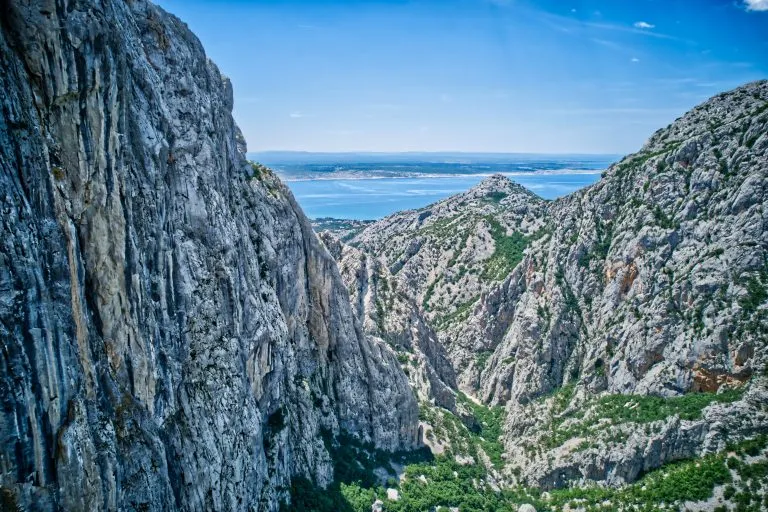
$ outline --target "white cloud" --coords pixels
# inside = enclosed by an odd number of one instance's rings
[[[745,5],[747,10],[752,11],[768,11],[768,0],[744,0]]]
[[[641,61],[638,58],[634,57],[631,60],[631,62],[636,63]]]
[[[289,115],[290,118],[296,119],[304,117],[304,115],[300,112],[291,112]]]
[[[644,21],[639,21],[634,23],[634,27],[641,29],[650,29],[655,28],[655,25],[648,23]],[[761,1],[768,1],[768,0],[758,0]]]

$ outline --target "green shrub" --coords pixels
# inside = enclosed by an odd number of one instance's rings
[[[745,314],[751,314],[768,299],[768,291],[766,291],[766,287],[768,284],[768,273],[764,270],[760,273],[759,278],[752,276],[747,280],[745,285],[747,293],[738,301]]]
[[[482,371],[487,365],[488,360],[493,353],[492,351],[480,351],[476,356],[476,364]]]
[[[529,239],[519,232],[515,231],[509,236],[506,235],[506,230],[498,221],[491,217],[485,217],[490,226],[491,235],[494,241],[494,253],[485,263],[485,267],[481,275],[484,280],[499,280],[503,279],[510,274],[523,258],[523,253],[529,243]]]
[[[484,197],[485,200],[495,203],[500,203],[503,199],[507,197],[507,195],[505,192],[497,191],[488,192]]]

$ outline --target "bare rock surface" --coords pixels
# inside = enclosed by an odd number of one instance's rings
[[[276,510],[293,475],[303,475],[324,486],[332,479],[332,467],[320,433],[345,431],[388,451],[412,447],[418,440],[418,406],[390,346],[365,334],[354,313],[336,265],[286,188],[268,170],[245,163],[245,144],[232,119],[232,89],[183,23],[145,0],[4,2],[0,30],[0,210],[0,399],[0,483],[4,503],[37,510]]]
[[[409,295],[398,288],[398,282],[381,261],[356,248],[343,244],[332,234],[327,231],[320,233],[320,238],[338,262],[340,273],[347,286],[354,312],[362,321],[365,332],[393,349],[419,400],[429,402],[451,410],[456,410],[455,391],[457,387],[455,374],[444,347],[438,340],[438,336],[421,314],[421,310]]]

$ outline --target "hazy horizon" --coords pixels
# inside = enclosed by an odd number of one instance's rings
[[[447,153],[322,153],[280,152],[269,155],[249,153],[249,156],[271,167],[290,189],[306,214],[311,218],[325,218],[365,220],[380,218],[398,211],[420,208],[467,190],[492,175],[504,175],[545,199],[555,199],[597,182],[603,172],[616,158],[604,155],[572,155]]]
[[[577,159],[596,158],[600,159],[611,158],[618,159],[626,155],[617,153],[603,153],[505,152],[438,151],[314,151],[289,150],[265,150],[261,151],[250,151],[246,153],[247,158],[265,163],[270,162],[288,162],[326,163],[333,162],[346,163],[359,160],[366,163],[374,163],[391,159],[395,161],[411,161],[415,159],[421,159],[416,161],[437,163],[442,162],[446,159],[460,159],[477,163],[502,161],[517,162],[528,159],[556,158],[561,159],[573,158]]]

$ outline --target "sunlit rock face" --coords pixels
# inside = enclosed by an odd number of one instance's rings
[[[333,474],[321,433],[343,430],[387,450],[409,448],[417,442],[417,404],[406,378],[389,346],[364,334],[332,257],[318,241],[288,190],[270,172],[249,166],[244,159],[245,144],[231,117],[232,87],[207,58],[199,42],[179,20],[146,1],[86,0],[69,2],[4,2],[0,32],[0,209],[0,398],[0,471],[3,504],[42,510],[276,510],[294,473],[306,476],[323,485]]]
[[[492,176],[470,191],[418,210],[397,213],[367,226],[348,242],[386,267],[393,286],[407,295],[437,335],[455,372],[457,387],[487,404],[507,407],[506,444],[510,478],[535,486],[555,487],[586,479],[621,484],[671,460],[700,455],[768,429],[766,366],[768,362],[768,214],[766,198],[768,177],[768,82],[762,80],[716,96],[653,135],[640,151],[611,166],[597,184],[555,201],[546,202],[501,176]],[[697,393],[714,393],[741,389],[739,400],[715,401],[695,418],[670,418],[612,427],[606,420],[583,437],[574,436],[565,444],[552,444],[558,424],[575,432],[605,413],[597,397],[622,394],[671,398]],[[646,406],[628,399],[623,402],[628,410]],[[376,318],[375,308],[368,308],[370,318]]]

